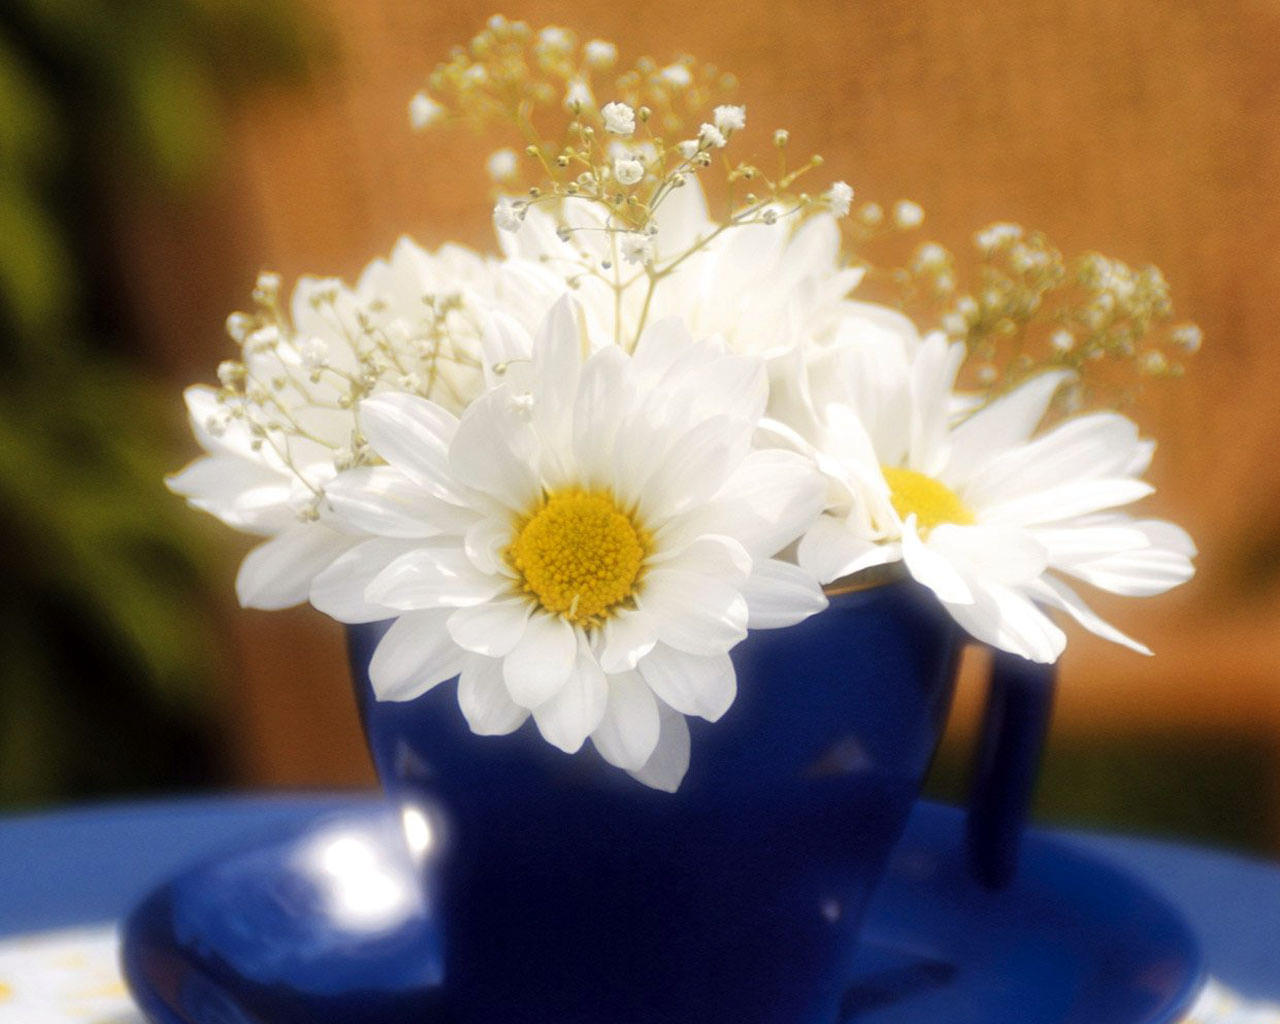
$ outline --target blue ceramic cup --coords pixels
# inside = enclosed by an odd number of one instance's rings
[[[471,735],[448,684],[405,704],[374,700],[366,666],[384,626],[351,627],[350,652],[365,728],[384,787],[396,799],[421,808],[432,823],[433,847],[423,869],[442,943],[441,1020],[473,1024],[836,1024],[862,913],[921,786],[949,708],[959,655],[967,639],[929,592],[907,579],[834,597],[828,610],[793,628],[753,632],[733,653],[739,681],[738,699],[717,724],[693,721],[691,766],[677,794],[647,789],[587,750],[568,757],[539,738],[531,722],[509,737]],[[975,870],[997,885],[1011,870],[1051,702],[1051,669],[998,655],[970,819]]]

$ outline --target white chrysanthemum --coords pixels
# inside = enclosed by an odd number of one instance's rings
[[[1039,437],[1031,437],[1067,373],[1044,373],[955,424],[954,378],[965,350],[934,334],[911,352],[891,331],[859,338],[810,367],[811,394],[807,414],[795,416],[799,403],[788,404],[780,414],[806,439],[832,482],[831,505],[798,546],[798,561],[825,583],[876,564],[901,560],[910,574],[933,591],[953,617],[975,638],[1038,662],[1053,662],[1063,650],[1066,637],[1040,606],[1063,610],[1091,632],[1145,653],[1150,651],[1101,620],[1061,577],[1071,577],[1115,593],[1142,596],[1163,592],[1191,577],[1194,546],[1183,530],[1164,521],[1136,518],[1114,510],[1148,495],[1153,489],[1137,477],[1147,468],[1155,445],[1139,439],[1136,425],[1117,413],[1098,413],[1071,418]]]
[[[663,197],[655,212],[656,233],[647,237],[643,260],[634,260],[633,233],[618,231],[598,203],[568,199],[560,207],[530,206],[517,230],[501,232],[499,242],[506,255],[540,263],[574,281],[592,338],[630,346],[646,322],[678,315],[695,338],[720,337],[736,352],[770,358],[791,350],[800,342],[829,338],[848,306],[847,296],[860,280],[863,271],[841,264],[839,226],[828,213],[817,213],[797,226],[788,223],[743,225],[718,233],[695,178]],[[650,270],[659,276],[650,294]],[[685,259],[697,243],[706,243]]]
[[[544,738],[568,753],[590,739],[604,758],[655,787],[674,790],[687,768],[689,739],[684,714],[716,720],[735,698],[736,679],[728,651],[752,628],[788,626],[824,608],[826,601],[813,577],[774,556],[814,522],[826,487],[809,460],[792,452],[752,446],[767,395],[767,377],[760,361],[727,354],[713,343],[694,344],[676,320],[657,322],[645,332],[633,357],[607,345],[590,355],[575,305],[566,297],[551,312],[533,348],[526,389],[513,377],[477,400],[460,418],[415,395],[387,394],[364,401],[360,415],[370,444],[388,465],[348,471],[328,485],[334,512],[375,537],[346,554],[314,581],[312,602],[347,623],[398,617],[378,646],[369,671],[381,699],[408,700],[457,675],[461,711],[477,734],[514,731],[531,713]]]
[[[389,260],[377,260],[365,270],[354,290],[335,280],[302,279],[294,290],[286,320],[260,326],[243,339],[243,362],[226,364],[224,390],[195,385],[185,392],[193,432],[206,454],[169,479],[169,488],[236,529],[270,538],[248,553],[237,578],[237,595],[244,606],[272,609],[306,601],[312,576],[359,539],[329,516],[319,499],[324,485],[343,467],[359,463],[364,455],[355,407],[362,396],[391,388],[421,393],[454,411],[463,408],[486,386],[480,338],[492,308],[501,307],[511,322],[537,324],[563,290],[563,281],[546,269],[519,261],[498,263],[451,244],[432,254],[403,238]]]

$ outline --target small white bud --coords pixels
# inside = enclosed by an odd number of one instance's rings
[[[1193,324],[1183,324],[1171,331],[1171,340],[1175,346],[1187,353],[1192,354],[1198,351],[1201,347],[1203,339],[1203,334],[1200,328]]]
[[[785,129],[778,129],[774,132],[773,139],[774,145],[778,147],[783,147],[787,145],[789,141],[789,131]]]
[[[1066,353],[1071,351],[1075,347],[1076,340],[1073,334],[1069,331],[1065,329],[1059,329],[1054,331],[1050,337],[1050,343],[1053,349],[1059,353]]]
[[[495,205],[493,213],[494,222],[498,229],[514,233],[519,231],[523,221],[524,208],[517,205],[508,198],[504,197]]]
[[[535,400],[532,394],[526,391],[519,392],[511,391],[507,399],[507,405],[510,410],[525,418],[531,416],[535,408]]]
[[[725,136],[715,125],[708,123],[703,123],[699,130],[698,141],[701,149],[723,148],[727,143]]]
[[[985,255],[990,255],[998,250],[1022,237],[1023,230],[1019,225],[1008,223],[997,223],[991,225],[976,234],[974,239],[976,247]]]
[[[1160,351],[1152,350],[1143,354],[1141,361],[1141,368],[1143,372],[1152,375],[1157,375],[1165,372],[1168,368],[1168,363],[1164,355]]]
[[[675,148],[680,156],[685,160],[690,160],[697,154],[699,146],[697,140],[685,140],[678,143]]]
[[[584,80],[576,78],[570,81],[567,87],[563,103],[564,108],[572,114],[582,110],[595,109],[595,98],[590,88]]]
[[[515,151],[507,146],[492,152],[486,162],[486,170],[492,180],[499,183],[508,182],[516,176],[518,169],[518,157]]]
[[[745,106],[739,105],[722,105],[715,108],[713,114],[714,125],[721,133],[726,134],[745,128],[746,119]]]
[[[653,244],[651,238],[645,234],[630,232],[622,235],[620,247],[623,258],[628,264],[637,265],[642,265],[651,263],[654,257]]]
[[[255,298],[266,299],[274,298],[279,292],[281,285],[281,277],[278,273],[263,271],[257,277],[254,290]]]
[[[909,230],[919,227],[924,221],[924,212],[920,204],[907,200],[899,200],[893,207],[893,217],[895,225],[902,230]]]
[[[416,131],[421,131],[442,120],[446,113],[446,109],[425,92],[419,92],[411,98],[409,105],[409,115],[412,128]]]
[[[246,370],[243,364],[228,359],[220,363],[217,369],[217,376],[220,383],[228,389],[232,389],[244,382]]]
[[[228,336],[238,344],[242,344],[252,328],[252,318],[247,314],[240,312],[234,312],[227,317],[225,327]]]
[[[566,29],[556,26],[548,26],[540,31],[538,38],[538,48],[547,54],[568,54],[574,46],[574,35]]]
[[[595,70],[606,70],[614,65],[617,59],[617,49],[614,43],[598,39],[592,39],[584,45],[584,58],[587,65]]]
[[[854,195],[854,190],[845,181],[836,181],[828,189],[824,196],[824,200],[834,216],[841,217],[848,215]]]
[[[606,131],[616,135],[628,136],[634,133],[636,125],[635,112],[629,105],[618,102],[610,102],[603,107],[601,111]]]
[[[930,242],[922,245],[916,250],[913,262],[918,271],[922,272],[941,269],[946,266],[948,258],[946,250],[937,243]]]
[[[658,78],[666,84],[679,89],[687,88],[692,82],[692,77],[687,65],[676,63],[663,68],[658,74]]]
[[[314,369],[324,366],[329,354],[329,346],[325,340],[316,336],[310,336],[298,342],[296,346],[299,355],[306,367]]]
[[[632,156],[617,159],[614,164],[614,178],[620,185],[630,186],[642,181],[645,172],[643,163]]]

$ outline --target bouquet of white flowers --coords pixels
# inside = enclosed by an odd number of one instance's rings
[[[172,490],[229,525],[267,538],[244,559],[236,586],[243,605],[277,609],[305,601],[347,624],[393,619],[369,666],[378,698],[403,702],[456,677],[460,710],[476,734],[508,734],[531,716],[544,739],[571,755],[589,739],[605,760],[662,789],[677,787],[690,758],[686,715],[715,721],[734,703],[737,682],[729,652],[753,629],[786,628],[825,609],[829,593],[910,574],[976,639],[1039,663],[1057,660],[1067,640],[1051,612],[1139,652],[1147,649],[1095,615],[1074,589],[1075,580],[1118,594],[1155,595],[1191,577],[1194,544],[1176,525],[1119,510],[1152,492],[1141,478],[1155,448],[1116,407],[1146,380],[1177,377],[1200,332],[1174,322],[1163,277],[1096,254],[1068,260],[1040,235],[1003,223],[979,231],[968,262],[924,241],[901,267],[880,265],[876,247],[919,231],[924,213],[912,202],[860,203],[842,180],[805,192],[822,160],[793,161],[787,131],[773,132],[768,161],[731,157],[748,123],[729,78],[688,58],[663,67],[647,58],[620,72],[614,44],[497,18],[435,71],[409,108],[417,129],[462,121],[510,131],[517,143],[490,156],[500,256],[450,245],[429,253],[405,238],[350,286],[336,280],[301,279],[286,302],[276,275],[260,276],[252,310],[227,321],[241,355],[218,368],[219,387],[195,386],[185,395],[203,456],[169,480]]]

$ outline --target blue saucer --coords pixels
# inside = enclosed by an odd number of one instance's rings
[[[855,956],[840,1020],[802,1024],[1151,1024],[1177,1021],[1189,1006],[1203,980],[1200,952],[1189,928],[1175,909],[1136,879],[1056,839],[1029,833],[1018,878],[1006,890],[993,894],[971,882],[963,850],[963,816],[951,808],[922,803],[913,814],[867,917],[862,944]],[[292,1024],[303,1021],[351,1024],[443,1024],[459,1018],[442,1003],[443,956],[437,923],[397,819],[383,809],[343,812],[241,848],[179,875],[152,893],[132,914],[125,928],[124,967],[134,994],[154,1024]]]

